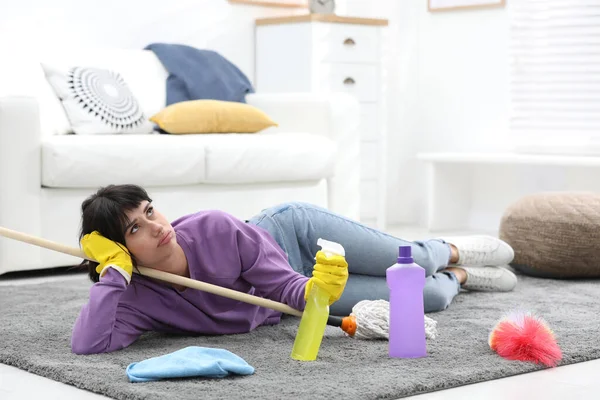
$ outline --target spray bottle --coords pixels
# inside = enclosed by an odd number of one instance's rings
[[[301,361],[314,361],[317,356],[329,315],[329,294],[318,286],[313,285],[307,299],[290,358]],[[345,253],[344,249],[340,244],[319,238],[317,243],[322,249],[326,256],[338,255],[344,257]]]
[[[396,264],[388,268],[386,272],[386,279],[390,292],[389,331],[389,356],[395,358],[418,358],[426,356],[426,337],[425,333],[423,291],[425,283],[425,270],[413,261],[410,246],[400,246],[398,259]]]

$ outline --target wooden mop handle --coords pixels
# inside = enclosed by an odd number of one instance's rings
[[[275,310],[284,313],[300,317],[303,313],[285,304],[256,296],[225,288],[215,285],[184,277],[158,270],[144,267],[138,267],[141,275],[146,276],[167,282],[203,291],[224,297],[259,306]],[[51,241],[5,228],[0,227],[0,235],[12,239],[70,255],[80,258],[95,261],[86,256],[84,252],[79,249],[64,245]]]

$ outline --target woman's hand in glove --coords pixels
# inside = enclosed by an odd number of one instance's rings
[[[312,277],[307,283],[305,290],[305,301],[309,294],[314,284],[327,292],[330,296],[329,306],[340,298],[344,290],[348,277],[348,265],[344,257],[338,255],[328,256],[322,251],[318,251],[316,255],[316,263],[313,270]]]
[[[106,272],[108,268],[113,268],[119,272],[124,276],[128,283],[130,282],[133,269],[133,263],[130,255],[127,249],[123,246],[102,236],[97,230],[90,234],[86,234],[81,240],[81,245],[84,252],[88,257],[95,260],[100,264],[95,268],[101,278]]]

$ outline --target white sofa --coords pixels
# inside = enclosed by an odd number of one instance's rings
[[[359,218],[359,157],[358,103],[346,94],[324,95],[302,94],[250,94],[246,101],[266,112],[280,126],[255,134],[166,135],[98,135],[84,136],[69,134],[69,122],[60,102],[45,79],[39,60],[29,60],[13,66],[13,73],[0,80],[0,226],[20,231],[72,246],[77,247],[81,202],[99,187],[107,184],[134,183],[146,187],[157,208],[171,220],[197,210],[214,208],[227,211],[243,219],[251,216],[266,207],[288,201],[303,201],[315,203],[352,218]],[[41,61],[49,64],[92,66],[111,69],[121,74],[149,117],[164,107],[167,72],[150,51],[109,49],[59,56]],[[77,258],[0,237],[0,273],[73,265],[80,262]]]

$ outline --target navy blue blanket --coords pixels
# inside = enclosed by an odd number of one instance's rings
[[[254,92],[252,85],[246,76],[232,63],[216,52],[207,50],[201,50],[185,45],[161,43],[153,43],[144,48],[154,52],[169,73],[167,81],[167,105],[188,100],[209,99],[241,102],[245,103],[245,94]]]

